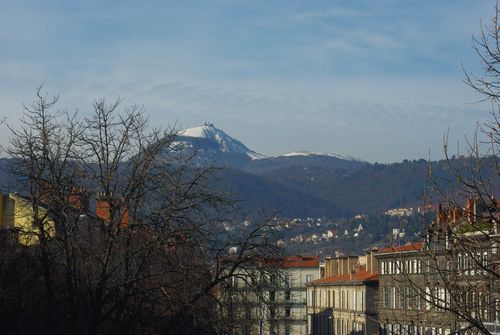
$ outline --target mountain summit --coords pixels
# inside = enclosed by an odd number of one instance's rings
[[[211,165],[241,168],[253,160],[265,157],[251,150],[242,143],[230,136],[222,130],[217,128],[211,123],[206,123],[198,127],[188,128],[180,131],[177,137],[170,147],[176,151],[195,156],[191,162],[201,165]]]
[[[193,142],[206,142],[205,144],[211,145],[209,149],[217,151],[220,153],[229,154],[246,155],[252,159],[257,159],[265,157],[253,151],[252,151],[239,141],[233,138],[223,131],[217,128],[211,123],[206,122],[203,126],[185,129],[186,130],[180,132],[180,136],[184,141]]]
[[[247,172],[257,174],[274,170],[295,166],[309,166],[326,167],[334,169],[345,169],[352,170],[366,165],[366,162],[351,157],[328,153],[299,151],[286,154],[279,156],[266,157],[250,149],[241,142],[230,136],[222,130],[217,128],[211,123],[206,122],[204,125],[187,129],[180,131],[178,136],[172,146],[172,148],[179,152],[191,154],[195,154],[193,162],[200,165],[210,165],[230,167]]]

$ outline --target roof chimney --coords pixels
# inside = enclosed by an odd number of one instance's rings
[[[87,212],[89,208],[89,198],[85,188],[81,187],[71,187],[70,192],[68,196],[68,203],[73,207],[83,212]]]
[[[96,216],[102,220],[107,224],[110,224],[112,211],[115,211],[113,215],[118,215],[120,222],[120,226],[124,227],[128,226],[129,222],[129,209],[126,205],[123,199],[120,202],[119,207],[115,205],[116,201],[111,193],[111,201],[107,199],[104,192],[100,192],[96,200]]]
[[[472,224],[473,223],[475,222],[475,202],[471,195],[467,200],[466,209],[466,213],[468,222]]]
[[[353,280],[353,277],[356,271],[355,269],[351,269],[349,272],[349,279],[352,280]]]
[[[366,255],[367,259],[367,266],[366,268],[367,272],[374,274],[378,273],[378,261],[376,257],[374,255],[377,251],[378,250],[377,248],[373,248],[370,252],[369,250]]]

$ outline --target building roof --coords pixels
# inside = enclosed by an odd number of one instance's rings
[[[308,285],[325,285],[339,283],[360,283],[370,281],[378,281],[378,273],[372,273],[367,271],[363,269],[361,269],[351,274],[349,274],[327,277],[318,279],[309,283]]]
[[[246,262],[252,263],[256,266],[271,266],[279,268],[315,268],[319,270],[320,256],[292,256],[278,257],[268,258],[257,255],[245,255],[244,258]],[[229,255],[222,260],[228,262],[232,260],[237,259],[238,255]]]
[[[377,254],[386,253],[395,253],[402,252],[417,251],[422,249],[423,243],[424,242],[416,242],[416,243],[400,246],[390,247],[377,250]]]
[[[319,267],[319,264],[320,260],[319,256],[288,256],[283,258],[283,263],[284,267]]]

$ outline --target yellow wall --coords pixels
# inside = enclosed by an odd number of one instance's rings
[[[38,243],[39,239],[39,232],[37,227],[33,223],[33,209],[31,203],[27,200],[15,194],[9,194],[7,195],[0,195],[0,226],[3,228],[13,228],[18,231],[19,243],[28,246]],[[40,218],[45,220],[44,223],[44,228],[46,236],[50,238],[55,236],[55,225],[53,221],[45,218],[47,212],[46,209],[40,208],[38,213]]]

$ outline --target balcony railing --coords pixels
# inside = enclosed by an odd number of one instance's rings
[[[483,322],[483,324],[492,335],[500,335],[500,322]]]

